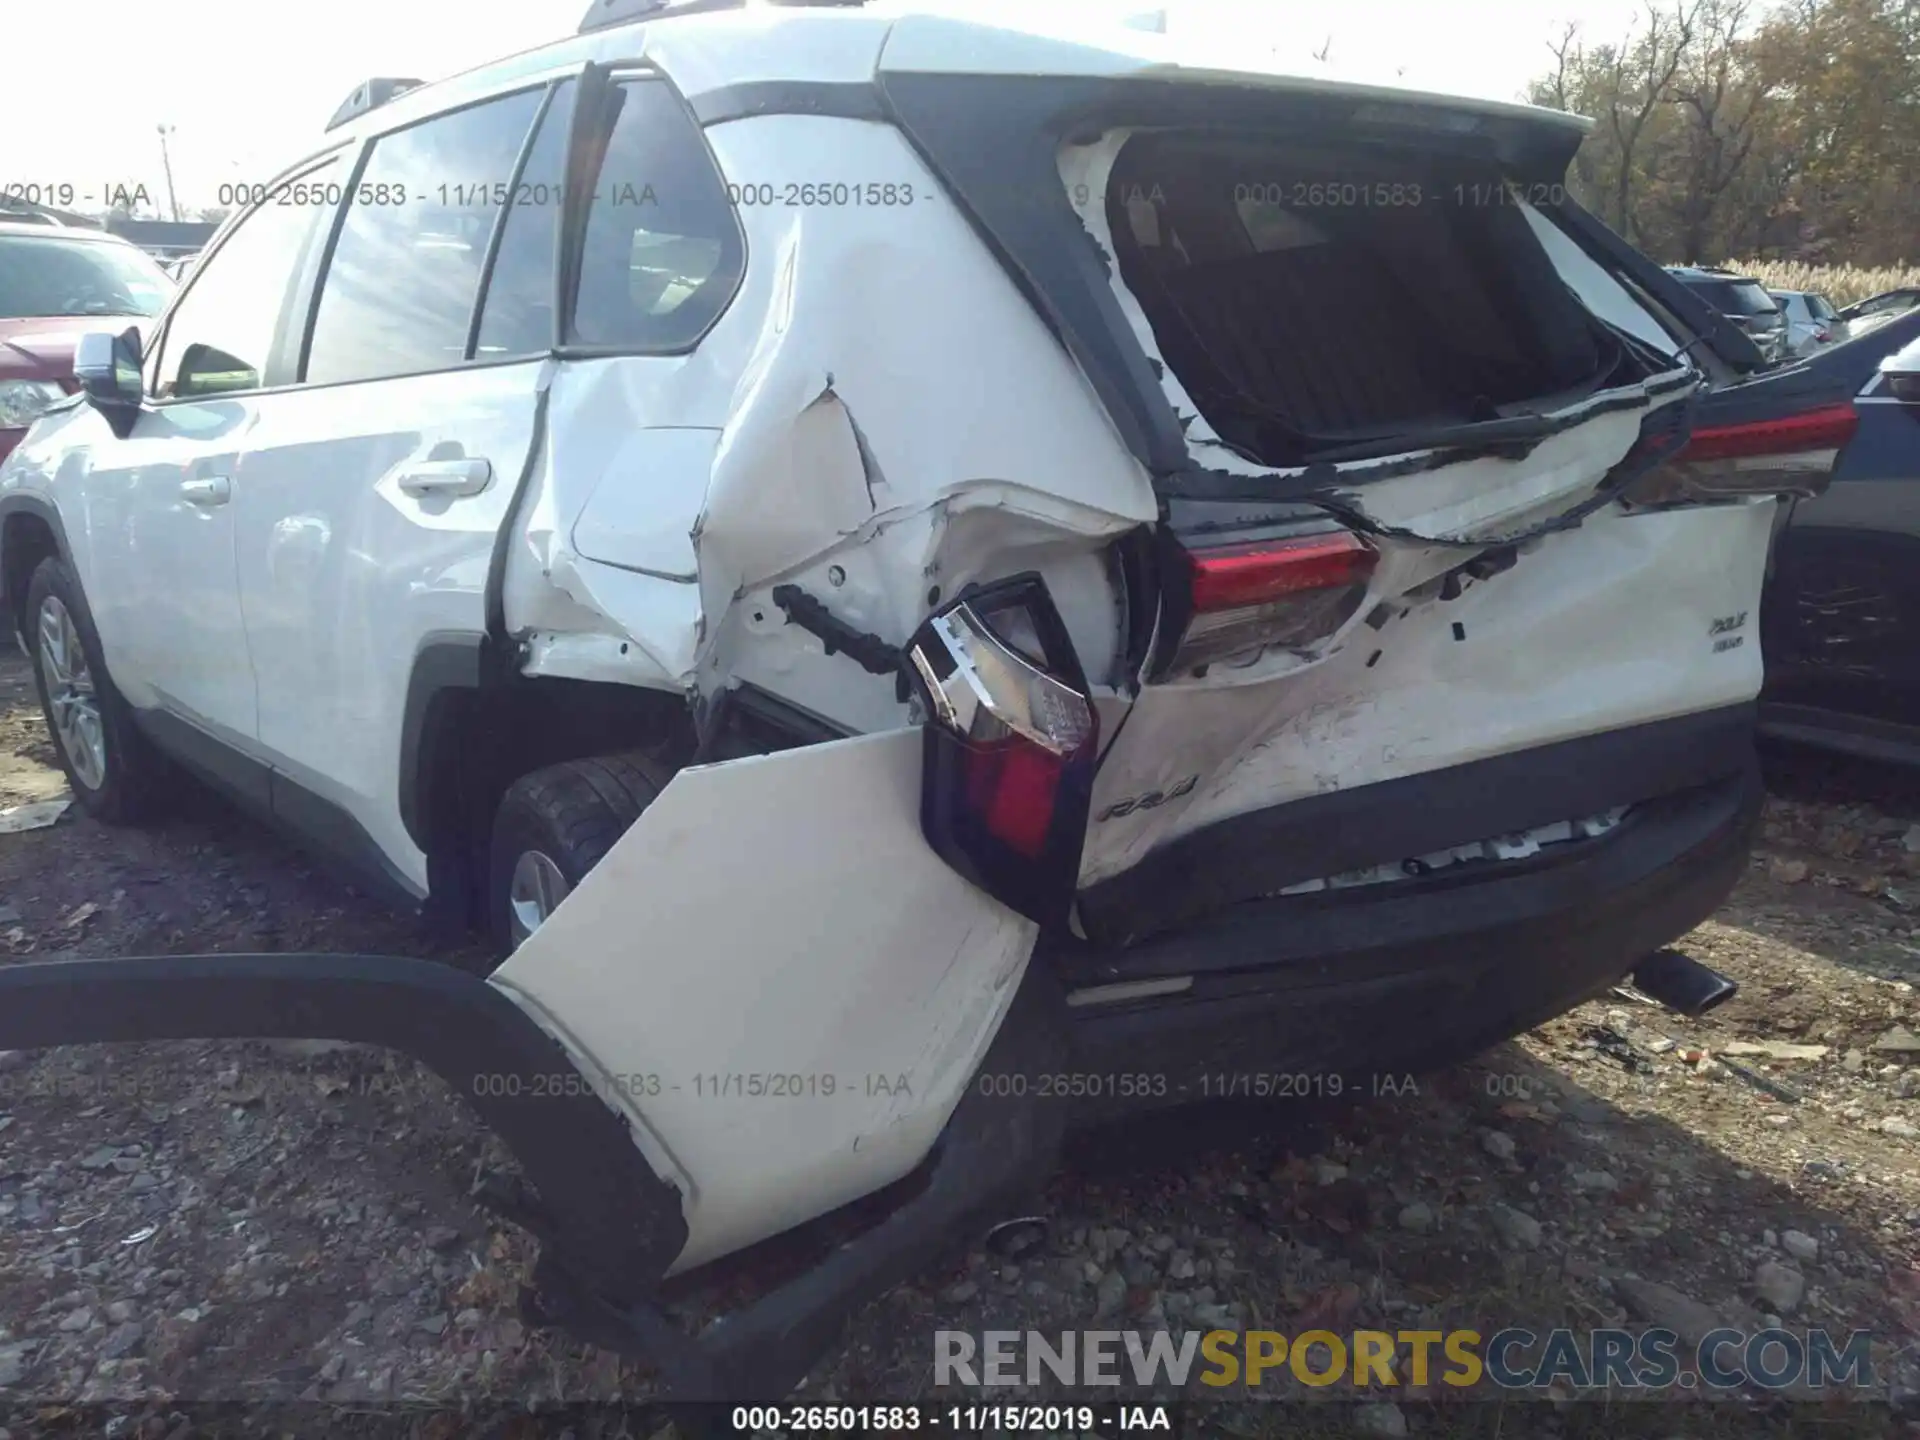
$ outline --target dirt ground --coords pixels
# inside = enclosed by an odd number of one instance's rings
[[[1740,996],[1703,1021],[1687,1021],[1623,994],[1594,1003],[1412,1092],[1309,1116],[1251,1107],[1182,1120],[1178,1145],[1139,1135],[1086,1141],[1048,1195],[1045,1239],[1016,1258],[968,1247],[867,1309],[801,1394],[826,1400],[932,1396],[932,1331],[1146,1326],[1431,1329],[1665,1324],[1683,1333],[1716,1323],[1872,1332],[1874,1390],[1829,1400],[1819,1434],[1902,1434],[1920,1394],[1920,1000],[1920,794],[1890,777],[1800,760],[1777,767],[1762,852],[1727,908],[1678,947],[1737,979]],[[115,1401],[149,1417],[133,1434],[187,1434],[168,1408],[196,1401],[305,1402],[307,1415],[363,1413],[374,1402],[490,1403],[649,1396],[642,1366],[522,1324],[515,1299],[532,1247],[466,1198],[492,1146],[454,1095],[412,1063],[359,1047],[248,1041],[0,1054],[0,1418],[24,1435],[73,1402]],[[0,964],[40,956],[298,950],[447,954],[409,922],[379,910],[210,796],[146,833],[103,828],[70,810],[54,827],[0,835]],[[1235,1435],[1627,1433],[1619,1407],[1550,1406],[1519,1425],[1506,1408],[1405,1385],[1362,1407],[1332,1390],[1316,1408],[1209,1401],[1206,1429]],[[23,659],[0,651],[0,808],[62,793]],[[1653,1434],[1735,1433],[1754,1413],[1662,1404]]]

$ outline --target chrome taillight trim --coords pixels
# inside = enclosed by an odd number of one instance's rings
[[[924,643],[911,648],[910,659],[924,684],[936,723],[962,738],[980,740],[1014,733],[1059,757],[1075,753],[1091,733],[1091,711],[1085,698],[1072,687],[1056,679],[997,638],[967,603],[929,621],[926,634],[941,647],[932,655]]]

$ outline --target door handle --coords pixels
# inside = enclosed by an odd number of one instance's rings
[[[491,480],[492,468],[487,458],[471,458],[421,461],[401,472],[397,478],[398,487],[405,493],[418,497],[461,497],[474,495],[484,490]]]
[[[180,483],[179,492],[183,498],[192,504],[209,507],[226,504],[230,498],[230,480],[224,476],[209,476],[200,478],[185,480]]]

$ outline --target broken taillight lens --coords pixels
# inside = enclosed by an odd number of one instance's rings
[[[1042,581],[1028,576],[967,592],[924,624],[905,652],[926,726],[921,828],[932,848],[954,868],[1011,908],[1044,924],[1063,923],[1075,889],[1089,811],[1098,727],[1082,668]]]
[[[1302,537],[1246,543],[1210,549],[1180,549],[1175,566],[1186,570],[1184,596],[1173,586],[1170,599],[1182,612],[1169,617],[1179,624],[1177,645],[1158,674],[1185,674],[1216,661],[1242,656],[1252,657],[1271,647],[1301,650],[1330,637],[1357,611],[1366,597],[1378,554],[1351,531],[1336,530]]]
[[[1682,452],[1641,479],[1623,497],[1631,504],[1644,507],[1743,498],[1764,494],[1810,496],[1822,493],[1830,482],[1833,465],[1858,425],[1858,415],[1850,400],[1782,417],[1738,424],[1695,427]]]

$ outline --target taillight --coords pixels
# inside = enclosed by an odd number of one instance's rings
[[[1351,531],[1337,530],[1308,536],[1203,549],[1178,548],[1171,570],[1185,572],[1184,592],[1176,577],[1168,590],[1169,634],[1179,636],[1156,671],[1160,676],[1184,674],[1225,659],[1254,658],[1269,648],[1307,649],[1335,633],[1363,604],[1378,554]]]
[[[925,724],[922,829],[929,843],[950,865],[1011,908],[1043,924],[1062,924],[1075,891],[1090,802],[1098,726],[1082,670],[1058,613],[1039,578],[1027,576],[969,591],[924,624],[905,650]]]
[[[1858,425],[1858,415],[1850,401],[1783,417],[1730,425],[1696,427],[1681,453],[1637,483],[1625,498],[1634,505],[1647,506],[1741,498],[1764,494],[1813,496],[1827,489],[1835,461]]]

